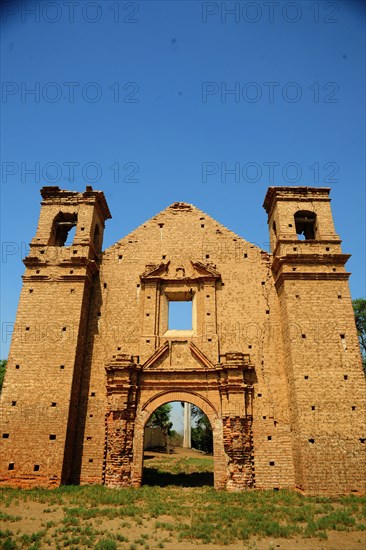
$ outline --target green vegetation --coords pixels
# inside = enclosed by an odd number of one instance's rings
[[[147,466],[153,465],[155,470],[159,471],[162,474],[166,473],[173,474],[185,474],[202,473],[206,472],[211,473],[213,472],[213,457],[209,457],[203,456],[198,458],[190,457],[181,457],[180,455],[167,457],[163,455],[153,459],[153,461],[147,461]]]
[[[163,405],[156,409],[147,422],[146,427],[160,428],[162,432],[165,439],[165,447],[167,452],[170,453],[170,437],[173,433],[171,429],[173,424],[170,420],[170,415],[172,408],[171,404],[168,403]]]
[[[191,441],[193,449],[201,450],[207,453],[213,453],[213,439],[212,428],[207,416],[203,413],[201,409],[193,405],[191,411],[192,418],[195,422],[195,426],[191,427]]]
[[[337,498],[305,497],[295,492],[285,491],[251,491],[240,493],[221,492],[209,487],[192,488],[182,491],[181,487],[171,486],[165,488],[144,486],[139,489],[109,489],[103,486],[65,486],[51,491],[41,489],[21,490],[3,488],[0,497],[0,509],[4,510],[0,535],[0,548],[47,548],[51,545],[55,548],[93,548],[105,550],[137,548],[154,549],[163,547],[166,542],[174,542],[184,548],[184,543],[242,544],[254,537],[289,538],[296,537],[326,539],[328,530],[343,531],[359,531],[362,538],[366,529],[365,513],[366,497],[349,496]],[[21,517],[12,513],[20,502],[27,502],[21,509],[35,510],[39,503],[44,504],[42,529],[29,534],[29,518],[27,533],[22,533]],[[181,459],[173,466],[185,472],[187,468],[205,468],[205,460],[200,467],[189,459]]]
[[[157,427],[161,428],[164,434],[170,435],[172,426],[173,425],[170,419],[170,414],[173,407],[169,403],[162,405],[157,409],[156,409],[149,419],[146,425],[148,427]]]
[[[0,394],[1,392],[5,375],[6,366],[7,362],[7,360],[0,360]]]
[[[362,358],[363,368],[366,376],[366,299],[362,298],[359,298],[352,301],[355,317],[356,325],[360,346]]]

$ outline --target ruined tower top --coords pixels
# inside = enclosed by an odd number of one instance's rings
[[[281,186],[269,187],[264,200],[263,206],[269,216],[276,201],[295,201],[293,200],[302,201],[310,201],[314,200],[319,201],[330,201],[329,195],[331,190],[330,188],[322,187],[313,187],[301,186],[295,187]]]
[[[43,199],[42,204],[52,204],[73,205],[81,203],[85,204],[90,202],[95,204],[105,220],[112,217],[103,192],[97,190],[93,190],[92,186],[87,185],[84,192],[78,192],[65,190],[61,190],[58,186],[45,186],[41,188],[40,192]]]
[[[269,187],[263,205],[268,215],[268,221],[270,236],[271,252],[289,253],[288,244],[293,251],[299,252],[298,241],[303,241],[301,248],[308,250],[308,244],[316,242],[331,243],[339,246],[341,242],[335,231],[330,204],[330,188],[298,186],[300,187]],[[332,252],[340,252],[340,248],[332,250]],[[287,246],[286,251],[281,244]]]

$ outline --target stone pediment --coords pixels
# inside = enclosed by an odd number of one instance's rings
[[[191,261],[183,263],[163,262],[156,265],[146,265],[146,269],[140,276],[141,281],[154,281],[159,280],[174,281],[176,280],[188,282],[207,280],[217,280],[221,279],[221,274],[217,271],[215,266],[209,263],[205,264],[199,261]]]
[[[200,278],[213,278],[217,279],[221,278],[221,277],[220,273],[216,270],[214,266],[210,264],[204,264],[198,261],[196,262],[191,261],[191,263],[195,271]]]
[[[177,370],[215,369],[215,366],[195,344],[186,340],[173,340],[171,341],[167,341],[154,352],[150,357],[142,366],[142,370],[156,370],[160,369]]]
[[[149,369],[160,364],[161,363],[161,359],[165,358],[169,350],[169,344],[170,343],[166,342],[156,350],[143,365],[143,369]]]
[[[164,277],[165,274],[167,274],[169,267],[170,261],[169,261],[165,263],[163,262],[161,263],[156,265],[154,264],[146,265],[146,269],[144,273],[139,277],[142,279],[153,279],[157,277],[160,278]]]

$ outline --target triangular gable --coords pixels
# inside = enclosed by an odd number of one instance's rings
[[[170,356],[168,360],[168,368],[175,365],[171,365],[174,353],[173,350],[175,344],[183,345],[187,351],[194,360],[194,366],[190,360],[185,369],[184,366],[182,370],[192,370],[192,366],[208,369],[214,369],[215,367],[213,363],[207,357],[194,343],[189,341],[171,340],[164,342],[164,344],[157,349],[142,366],[143,370],[157,369],[161,368],[162,362]],[[166,370],[166,365],[163,369]]]
[[[235,233],[203,211],[191,204],[182,202],[175,202],[138,226],[138,227],[115,243],[104,251],[105,254],[111,252],[116,248],[118,249],[123,245],[130,243],[133,244],[135,239],[137,238],[137,234],[146,229],[153,224],[159,224],[159,220],[164,221],[164,216],[169,213],[173,213],[175,215],[196,215],[200,219],[205,219],[205,223],[209,223],[212,224],[217,235],[223,235],[231,238],[235,241],[240,241],[249,247],[262,251],[259,247],[247,241],[242,237]]]

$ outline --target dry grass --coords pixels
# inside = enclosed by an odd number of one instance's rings
[[[48,548],[92,548],[111,550],[119,548],[129,550],[164,548],[188,548],[192,544],[203,543],[211,548],[221,548],[225,546],[258,548],[253,545],[254,537],[290,539],[318,539],[315,547],[320,548],[320,542],[326,541],[330,532],[356,532],[361,546],[366,532],[365,518],[366,498],[352,496],[335,499],[310,497],[304,497],[297,493],[286,491],[251,491],[243,493],[216,492],[212,487],[197,487],[185,488],[181,480],[194,479],[188,476],[208,475],[212,469],[212,457],[187,458],[162,456],[146,461],[150,469],[176,484],[162,487],[158,483],[152,486],[145,485],[139,489],[112,490],[102,486],[67,486],[51,491],[36,489],[26,491],[3,488],[0,495],[0,516],[2,528],[0,532],[0,546],[6,550],[17,548],[39,549]]]

